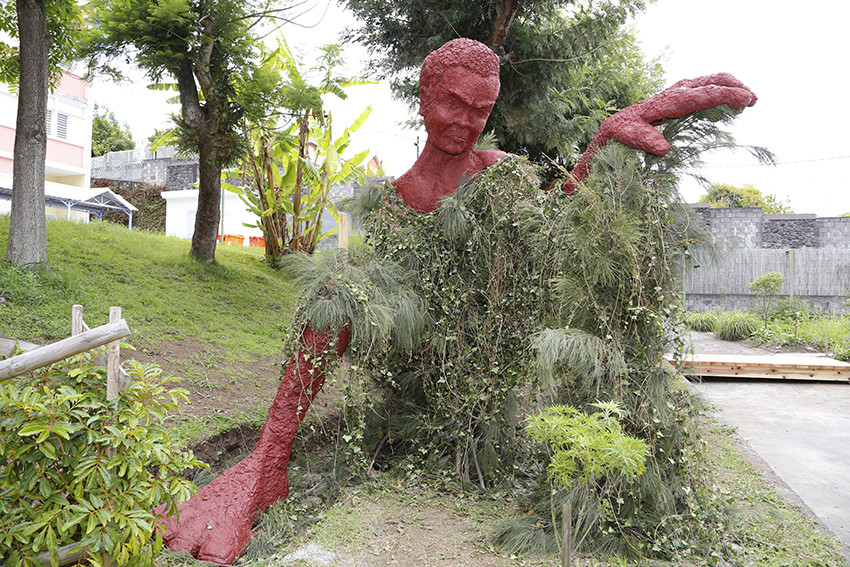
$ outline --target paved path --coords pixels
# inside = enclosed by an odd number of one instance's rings
[[[693,384],[693,388],[705,401],[720,408],[723,419],[737,429],[739,435],[778,476],[845,545],[845,553],[850,559],[850,384],[844,383],[767,381],[763,380],[731,380],[713,379]],[[706,333],[694,333],[694,349],[696,353],[761,354],[770,353],[763,349],[751,349],[739,344],[716,340]]]

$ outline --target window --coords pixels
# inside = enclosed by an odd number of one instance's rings
[[[52,110],[47,110],[45,119],[46,123],[46,135],[49,137],[53,137],[65,140],[68,140],[69,115],[65,113],[59,112]]]
[[[57,120],[56,137],[62,139],[68,139],[68,127],[69,115],[62,113],[57,113]]]

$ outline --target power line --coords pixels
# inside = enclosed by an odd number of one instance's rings
[[[787,161],[770,163],[744,164],[734,165],[705,165],[701,166],[702,169],[711,168],[735,168],[758,167],[768,167],[784,165],[789,165],[811,163],[846,159],[850,159],[850,155],[846,155],[842,156],[838,156],[822,158],[817,158],[802,160]]]

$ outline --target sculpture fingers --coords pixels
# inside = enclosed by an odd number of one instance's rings
[[[640,118],[627,115],[620,116],[616,115],[612,116],[621,119],[612,121],[608,126],[609,131],[605,133],[605,142],[613,139],[627,146],[646,152],[661,156],[666,155],[671,146],[664,137],[656,128]],[[600,134],[605,130],[607,125],[603,124]]]
[[[699,111],[723,105],[727,105],[740,110],[755,103],[755,95],[747,87],[735,87],[716,85],[705,85],[693,88],[684,87],[676,88],[670,88],[631,108],[638,110],[642,118],[652,124],[657,124],[669,119],[680,118]]]
[[[671,89],[682,88],[696,88],[706,86],[720,86],[744,89],[751,95],[751,99],[747,106],[752,106],[757,102],[758,98],[752,90],[731,74],[726,72],[703,76],[692,79],[687,79],[679,81],[670,87]]]

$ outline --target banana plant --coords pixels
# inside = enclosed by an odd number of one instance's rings
[[[350,135],[362,126],[371,111],[370,106],[338,138],[334,138],[330,113],[324,113],[322,99],[324,95],[333,94],[343,99],[348,98],[343,89],[348,86],[369,83],[363,80],[336,77],[333,70],[341,63],[338,46],[325,46],[317,68],[324,73],[318,87],[307,83],[285,41],[279,40],[277,49],[268,53],[259,70],[267,76],[279,76],[281,80],[272,90],[280,107],[265,115],[289,117],[289,123],[281,129],[275,128],[275,118],[266,118],[246,123],[245,130],[248,143],[247,157],[239,169],[223,172],[223,187],[239,195],[258,220],[245,226],[258,227],[263,231],[266,243],[266,261],[274,266],[281,255],[297,251],[312,253],[320,241],[336,232],[336,228],[323,232],[321,225],[322,214],[327,210],[339,223],[339,216],[331,201],[330,190],[334,185],[346,183],[365,174],[363,163],[368,154],[368,149],[348,159],[342,157],[350,144]],[[309,149],[315,143],[315,152]],[[231,183],[238,178],[241,183]]]

